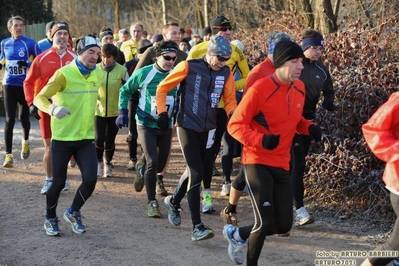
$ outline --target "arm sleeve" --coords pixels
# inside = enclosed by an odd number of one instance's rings
[[[128,107],[128,102],[131,97],[140,87],[140,79],[142,75],[142,71],[137,71],[139,72],[135,72],[121,88],[119,92],[119,98],[118,109],[127,109]]]
[[[322,89],[325,103],[326,102],[333,103],[334,101],[334,92],[333,83],[330,75],[327,69],[325,70],[327,74],[327,78],[324,83]]]
[[[223,94],[223,98],[225,105],[224,103],[224,108],[228,116],[237,108],[236,93],[235,88],[233,75],[230,71],[230,75],[226,83]]]
[[[398,121],[399,113],[399,95],[395,94],[395,99],[390,99],[377,110],[368,121],[361,127],[366,141],[372,152],[381,160],[391,163],[399,160],[399,125]]]
[[[38,60],[34,60],[29,70],[25,80],[24,81],[24,92],[25,96],[28,106],[32,105],[33,103],[34,96],[38,93],[37,87],[40,86],[40,68]]]
[[[41,91],[40,91],[38,95],[36,95],[33,101],[33,104],[38,107],[38,109],[49,114],[49,109],[51,105],[49,101],[50,98],[56,94],[56,93],[61,92],[65,89],[66,85],[66,80],[64,76],[60,71],[56,71],[49,81]]]
[[[244,89],[249,71],[249,66],[245,56],[241,50],[238,47],[234,46],[234,50],[233,52],[235,55],[235,59],[237,63],[237,67],[232,69],[233,72],[238,71],[240,75],[241,79],[235,81],[236,90],[240,90]]]
[[[176,87],[179,83],[185,79],[188,73],[189,69],[188,63],[187,61],[183,61],[178,64],[166,78],[158,85],[156,95],[156,103],[158,114],[162,113],[167,112],[166,103],[166,98],[168,93]]]
[[[260,102],[263,97],[258,93],[256,89],[248,91],[243,97],[229,121],[227,128],[230,135],[246,146],[257,147],[262,147],[262,142],[263,134],[252,130],[250,125],[252,120],[260,110]]]

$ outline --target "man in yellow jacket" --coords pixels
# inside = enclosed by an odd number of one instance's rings
[[[77,41],[77,48],[78,58],[73,60],[70,64],[63,67],[56,71],[47,84],[34,99],[34,105],[51,116],[52,141],[51,146],[52,151],[53,183],[46,195],[46,217],[44,225],[47,235],[60,237],[61,233],[58,224],[59,220],[56,214],[56,210],[60,193],[64,187],[69,159],[73,155],[78,165],[82,175],[82,182],[77,191],[71,206],[65,212],[63,216],[64,220],[71,224],[73,232],[80,234],[86,232],[86,227],[82,222],[80,212],[81,208],[94,191],[97,180],[97,168],[96,151],[94,143],[95,134],[94,123],[94,118],[97,102],[98,90],[103,78],[103,71],[95,66],[101,51],[100,46],[96,39],[91,36],[84,36]]]

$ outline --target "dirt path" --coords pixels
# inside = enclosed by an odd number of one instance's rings
[[[82,209],[83,218],[88,228],[87,233],[80,235],[74,234],[67,223],[62,220],[60,226],[63,237],[50,237],[46,235],[43,226],[45,210],[45,197],[39,193],[44,179],[41,161],[43,153],[43,146],[37,121],[32,118],[31,147],[31,156],[25,162],[19,158],[21,129],[17,123],[14,132],[14,152],[15,164],[13,169],[0,168],[0,265],[194,265],[234,265],[229,259],[227,253],[227,244],[221,233],[223,225],[219,217],[219,212],[227,203],[227,198],[219,196],[221,177],[214,178],[212,194],[217,212],[210,215],[202,215],[203,222],[215,230],[214,239],[196,242],[191,241],[190,233],[191,225],[187,203],[183,200],[182,225],[178,229],[169,224],[166,210],[162,202],[163,198],[157,198],[161,205],[162,219],[153,219],[146,217],[146,197],[145,190],[139,193],[134,191],[133,184],[134,173],[125,169],[127,162],[126,129],[119,132],[113,170],[115,177],[99,180],[93,195]],[[314,265],[317,250],[334,251],[358,250],[367,251],[372,249],[376,238],[374,231],[363,231],[350,221],[339,221],[331,217],[324,217],[313,224],[302,228],[293,228],[290,237],[267,237],[258,265]],[[184,167],[178,143],[174,140],[172,158],[165,182],[168,191],[172,192]],[[71,184],[71,190],[62,193],[59,202],[58,213],[60,217],[71,202],[80,180],[80,174],[77,168],[69,168],[69,177]],[[238,207],[240,224],[250,224],[253,216],[248,197],[243,197]],[[0,117],[0,136],[1,164],[4,159],[4,140],[3,131],[5,117]],[[348,265],[359,265],[363,258],[359,258]]]

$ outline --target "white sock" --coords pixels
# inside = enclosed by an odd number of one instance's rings
[[[22,143],[25,144],[25,143],[29,143],[29,139],[27,140],[22,139]]]
[[[53,179],[52,175],[51,177],[47,177],[46,175],[46,181],[52,181]]]

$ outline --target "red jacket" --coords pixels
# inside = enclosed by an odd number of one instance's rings
[[[242,164],[261,164],[274,167],[282,168],[288,171],[290,159],[290,149],[295,132],[305,135],[309,135],[308,127],[314,123],[303,118],[302,113],[305,97],[305,87],[302,81],[298,80],[290,85],[284,84],[274,75],[260,79],[251,86],[241,101],[231,118],[227,127],[230,134],[244,145],[243,149],[242,160]],[[262,147],[262,140],[264,134],[280,134],[280,138],[279,145],[273,150],[268,150]]]
[[[382,105],[362,127],[363,133],[366,141],[372,152],[380,159],[386,163],[385,170],[384,169],[383,179],[388,189],[393,190],[398,194],[399,188],[399,92],[395,92],[390,97],[387,102]]]
[[[51,48],[42,53],[35,58],[29,70],[26,78],[24,82],[24,88],[25,98],[29,107],[33,102],[34,97],[38,94],[55,72],[55,71],[68,64],[77,56],[72,52],[68,48],[63,56],[59,55],[54,47]]]
[[[244,93],[246,93],[247,89],[253,85],[258,79],[264,78],[268,76],[273,74],[275,71],[275,67],[274,65],[268,57],[264,61],[254,67],[250,72],[247,77]]]

